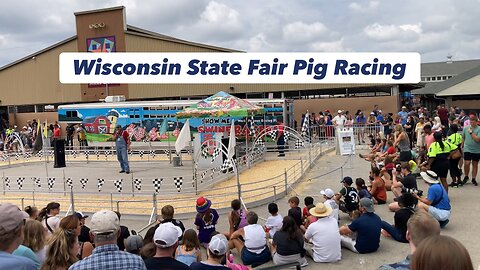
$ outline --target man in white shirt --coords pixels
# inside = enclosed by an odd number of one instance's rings
[[[338,110],[338,114],[332,120],[333,124],[337,127],[342,128],[344,128],[344,125],[347,119],[343,114],[342,110]]]
[[[336,262],[341,260],[341,239],[339,234],[337,221],[332,218],[329,218],[333,210],[329,206],[322,203],[317,203],[315,207],[310,209],[309,213],[319,219],[315,222],[310,224],[305,234],[305,239],[309,242],[305,244],[306,253],[316,262],[320,262],[324,263],[331,262]]]
[[[323,190],[320,192],[323,196],[325,200],[324,204],[327,205],[329,205],[332,209],[333,210],[331,215],[329,215],[337,221],[339,220],[338,215],[338,213],[339,207],[337,203],[334,199],[334,195],[335,195],[334,191],[332,189],[326,188],[328,189]]]

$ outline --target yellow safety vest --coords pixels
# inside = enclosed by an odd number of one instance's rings
[[[455,134],[451,134],[448,138],[448,141],[453,144],[457,146],[457,148],[460,144],[461,146],[462,140],[462,135],[461,135],[458,133],[453,133]]]
[[[431,144],[428,152],[428,157],[433,158],[437,158],[448,159],[448,157],[451,151],[456,150],[458,147],[454,144],[450,143],[447,141],[443,141],[444,146],[443,150],[438,142],[435,142]]]

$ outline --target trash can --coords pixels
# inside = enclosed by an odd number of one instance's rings
[[[182,166],[182,164],[181,157],[179,156],[174,156],[172,159],[173,167],[177,167]]]

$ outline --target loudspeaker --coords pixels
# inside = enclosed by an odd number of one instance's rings
[[[54,140],[54,168],[59,168],[66,167],[65,156],[65,140],[61,139],[58,139]]]

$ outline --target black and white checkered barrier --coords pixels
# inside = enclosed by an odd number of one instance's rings
[[[158,193],[161,187],[163,180],[163,178],[161,178],[159,179],[157,178],[152,180],[153,186],[154,188],[156,193]]]
[[[82,178],[81,177],[80,182],[82,189],[85,189],[85,187],[88,182],[88,178]]]
[[[73,189],[73,180],[71,178],[67,178],[66,180],[67,186],[71,189]]]
[[[134,185],[135,188],[139,191],[141,191],[142,185],[142,179],[135,178],[137,179],[133,179]]]
[[[17,182],[18,188],[20,191],[23,187],[23,185],[25,178],[23,177],[19,177],[18,179],[17,177]]]
[[[295,149],[301,148],[304,147],[304,142],[302,140],[298,139],[297,139],[295,143]]]
[[[48,178],[47,181],[47,185],[49,190],[51,190],[54,186],[56,179],[57,178]]]
[[[41,179],[37,177],[33,177],[30,179],[32,179],[35,185],[39,188],[41,188]]]
[[[114,180],[114,185],[116,188],[118,192],[122,192],[123,187],[122,186],[123,179],[117,179],[119,180]]]
[[[10,191],[10,186],[11,188],[10,183],[10,179],[7,177],[5,177],[4,180],[6,186]]]

